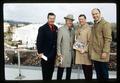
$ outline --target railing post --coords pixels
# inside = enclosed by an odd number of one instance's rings
[[[16,78],[16,79],[20,79],[20,80],[24,78],[26,77],[22,75],[21,76],[21,72],[20,63],[21,65],[20,60],[20,53],[19,49],[17,49],[18,61],[18,66],[19,74]]]

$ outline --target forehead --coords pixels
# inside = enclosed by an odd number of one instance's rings
[[[71,19],[66,19],[66,21],[73,22]]]
[[[55,16],[53,15],[49,15],[49,18],[55,18]]]
[[[93,9],[92,12],[92,14],[99,13],[99,12],[97,9]]]
[[[83,16],[79,17],[79,19],[86,19],[84,18],[86,17]]]

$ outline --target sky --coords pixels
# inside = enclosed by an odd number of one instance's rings
[[[73,22],[77,22],[78,20],[78,16],[81,14],[85,14],[87,18],[87,21],[92,21],[93,23],[93,19],[91,14],[91,10],[94,8],[99,8],[101,11],[102,17],[105,17],[103,18],[110,22],[115,22],[116,24],[116,10],[117,12],[116,8],[116,4],[114,3],[5,3],[3,9],[4,7],[3,11],[4,19],[7,20],[11,20],[20,21],[36,23],[43,23],[47,22],[47,14],[50,12],[52,12],[56,14],[56,23],[59,22],[65,23],[63,22],[65,22],[64,17],[68,15],[66,14],[73,14],[75,21]]]

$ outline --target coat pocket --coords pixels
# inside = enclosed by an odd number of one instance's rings
[[[94,45],[93,48],[95,52],[99,55],[103,54],[102,53],[102,48],[100,46]]]

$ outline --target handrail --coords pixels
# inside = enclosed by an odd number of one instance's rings
[[[37,52],[36,48],[35,50],[23,49],[5,49],[6,52],[6,50],[11,51],[17,51],[17,50],[21,52]],[[117,55],[117,53],[110,53],[110,55]]]

